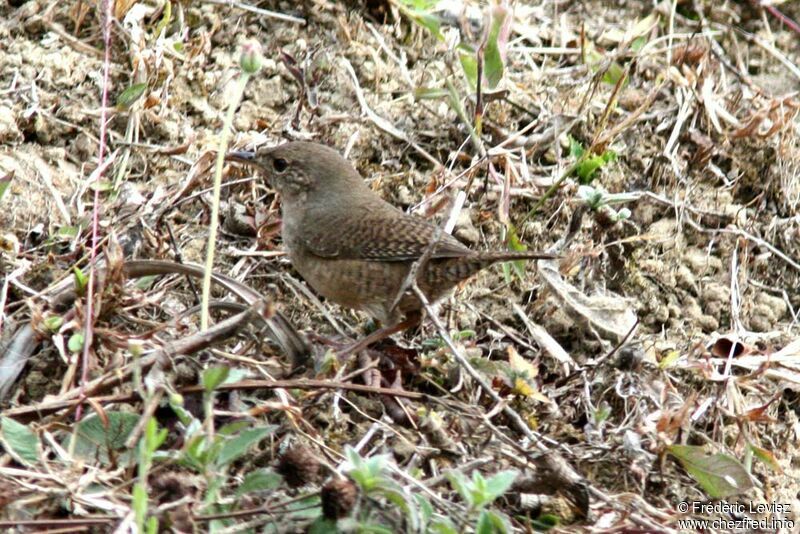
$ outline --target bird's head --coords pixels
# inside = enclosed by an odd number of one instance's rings
[[[231,152],[226,156],[226,160],[239,162],[249,165],[265,176],[270,184],[282,197],[284,203],[305,202],[315,199],[324,199],[340,193],[349,196],[365,187],[362,178],[349,162],[339,155],[335,150],[320,144],[309,142],[289,142],[273,148],[262,147],[253,152]]]

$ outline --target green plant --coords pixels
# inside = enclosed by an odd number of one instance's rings
[[[593,181],[598,170],[608,163],[615,161],[617,156],[614,151],[607,150],[600,154],[588,153],[580,142],[570,136],[569,138],[570,146],[570,155],[575,159],[576,163],[574,174],[579,178],[579,182],[584,185],[590,184]]]
[[[624,207],[618,210],[611,207],[611,205],[630,201],[637,197],[628,193],[609,194],[602,188],[583,185],[578,188],[578,198],[593,211],[597,212],[602,211],[607,218],[612,222],[617,222],[629,219],[631,215],[631,211]]]
[[[481,137],[484,105],[483,90],[493,91],[498,88],[504,76],[506,47],[511,32],[512,12],[506,0],[493,0],[485,15],[485,30],[481,41],[477,47],[468,43],[458,42],[453,48],[461,67],[461,71],[467,87],[466,94],[461,94],[449,76],[445,77],[446,88],[417,88],[414,92],[415,98],[434,98],[447,97],[450,106],[469,130],[471,139],[477,150],[482,153]],[[438,2],[431,0],[396,0],[396,4],[401,13],[414,23],[426,29],[440,42],[445,42],[445,36],[441,30],[441,21],[433,12]],[[474,117],[471,122],[461,101],[472,93],[476,95],[474,113]]]
[[[164,429],[159,430],[157,422],[152,416],[146,423],[143,437],[139,440],[138,453],[138,478],[132,490],[132,506],[138,531],[153,534],[158,533],[158,519],[153,516],[147,517],[148,500],[147,481],[149,472],[156,452],[166,439],[168,431]]]
[[[511,530],[508,518],[499,512],[489,510],[488,506],[505,493],[511,486],[517,476],[517,472],[508,470],[499,472],[487,479],[479,472],[475,470],[471,479],[458,470],[448,474],[448,478],[454,490],[456,490],[468,506],[467,515],[467,520],[475,520],[475,533],[490,533],[494,532],[505,533]]]
[[[222,499],[221,491],[230,483],[229,471],[232,464],[246,455],[252,447],[273,433],[277,427],[273,425],[254,426],[248,421],[236,421],[216,429],[214,425],[213,409],[216,389],[227,381],[234,381],[241,378],[241,373],[223,366],[207,369],[202,376],[204,391],[203,403],[205,416],[204,421],[198,420],[179,403],[172,402],[171,406],[182,424],[186,435],[184,448],[177,457],[179,463],[201,474],[206,479],[206,488],[203,500],[204,506],[207,511],[216,513],[229,511],[235,507],[240,497],[251,492],[275,489],[282,483],[282,477],[268,469],[260,469],[246,473],[235,491],[234,500]],[[212,530],[221,525],[221,521],[212,521],[210,525]]]

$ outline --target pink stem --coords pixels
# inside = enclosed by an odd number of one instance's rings
[[[95,187],[92,220],[92,234],[86,306],[86,323],[81,365],[82,367],[79,399],[84,399],[84,387],[88,380],[89,356],[93,341],[94,305],[94,294],[96,270],[95,266],[99,236],[100,187]],[[101,103],[100,126],[98,158],[98,166],[102,166],[105,159],[107,130],[107,109],[109,86],[111,42],[112,4],[111,0],[103,0],[102,4],[104,9],[103,26],[104,55],[103,66],[103,79]],[[76,409],[76,420],[81,420],[81,404]],[[102,176],[102,172],[95,178],[99,181]]]
[[[762,7],[775,17],[777,18],[784,24],[793,31],[800,34],[800,25],[789,17],[783,13],[774,6],[766,4],[762,4]]]

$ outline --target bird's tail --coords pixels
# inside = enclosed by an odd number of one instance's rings
[[[559,256],[555,254],[533,251],[496,251],[490,252],[480,253],[480,257],[488,263],[492,263],[512,261],[523,260],[532,260],[555,259]]]

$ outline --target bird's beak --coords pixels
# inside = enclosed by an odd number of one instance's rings
[[[251,151],[235,151],[231,152],[228,152],[225,157],[225,161],[231,161],[246,164],[251,164],[255,163],[255,152]]]

